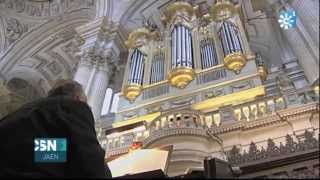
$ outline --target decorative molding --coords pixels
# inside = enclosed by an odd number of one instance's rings
[[[22,0],[4,0],[0,1],[0,9],[8,9],[14,12],[14,13],[21,14],[24,16],[37,17],[51,17],[61,15],[68,12],[73,11],[77,9],[90,9],[95,7],[95,1],[93,0],[65,0],[61,1],[57,0],[43,1],[36,1],[28,0],[30,1]]]
[[[286,135],[286,142],[284,146],[282,142],[281,141],[279,146],[276,146],[273,140],[268,138],[267,142],[267,146],[266,148],[262,146],[260,150],[258,149],[256,143],[252,142],[249,147],[249,151],[244,150],[244,152],[240,152],[240,150],[238,147],[234,146],[231,150],[226,152],[227,154],[228,160],[231,164],[236,165],[245,166],[244,164],[251,163],[249,162],[254,162],[258,163],[258,161],[267,160],[271,158],[288,155],[294,153],[315,149],[319,150],[319,137],[317,140],[314,136],[314,132],[311,132],[307,130],[305,130],[304,137],[304,141],[300,141],[296,142],[294,141],[292,136],[290,135]]]

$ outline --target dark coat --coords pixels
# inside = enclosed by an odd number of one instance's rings
[[[109,168],[105,166],[104,160],[105,152],[100,145],[97,139],[96,132],[94,126],[94,119],[91,111],[88,105],[82,102],[76,101],[69,98],[60,96],[62,97],[54,97],[44,98],[25,105],[15,112],[7,116],[0,120],[0,177],[91,177],[112,177]],[[40,163],[34,162],[34,138],[67,138],[67,162],[63,163]]]

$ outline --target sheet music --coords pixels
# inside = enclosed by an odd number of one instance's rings
[[[109,162],[108,163],[109,168],[112,174],[112,177],[117,177],[126,175],[130,174],[134,174],[151,171],[159,169],[162,169],[165,173],[166,164],[168,160],[169,152],[169,151],[157,149],[140,149],[132,152],[128,154],[122,156],[116,159]]]

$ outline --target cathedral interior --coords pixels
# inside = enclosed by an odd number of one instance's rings
[[[105,161],[107,162],[130,152],[134,145],[144,148],[153,148],[174,145],[167,171],[167,175],[171,177],[182,175],[192,168],[203,169],[203,160],[207,157],[214,157],[224,160],[241,169],[240,177],[247,178],[261,177],[266,178],[290,178],[319,177],[319,0],[187,0],[181,1],[163,0],[0,0],[0,119],[28,102],[44,97],[58,79],[73,79],[81,84],[86,94],[95,119],[96,132],[101,146],[106,150]],[[294,27],[284,28],[280,25],[278,19],[283,11],[295,11],[296,23]]]

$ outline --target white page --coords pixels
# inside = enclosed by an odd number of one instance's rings
[[[116,177],[123,176],[127,174],[134,174],[151,171],[159,169],[165,170],[169,152],[164,150],[154,149],[139,149],[141,150],[136,150],[128,154],[122,156],[116,159],[109,162],[108,163],[109,168],[112,174],[112,177]]]

